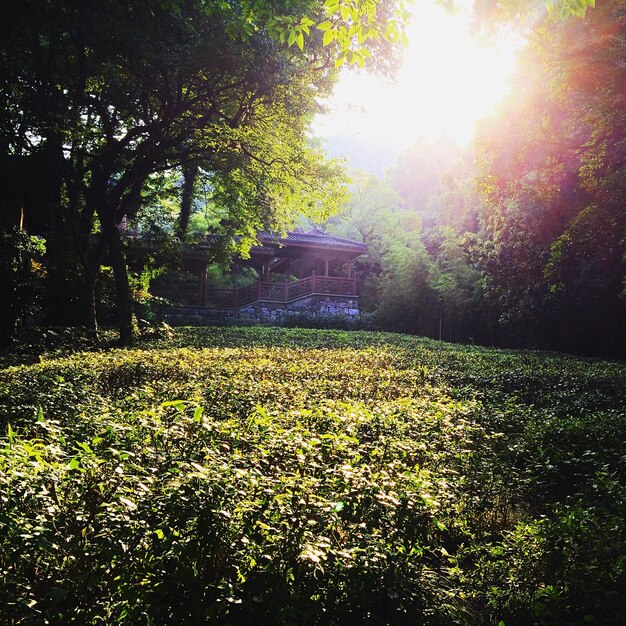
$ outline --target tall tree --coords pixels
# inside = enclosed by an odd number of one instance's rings
[[[317,153],[307,148],[304,128],[317,106],[315,98],[327,92],[336,72],[330,48],[323,45],[323,31],[312,32],[304,52],[273,37],[268,24],[273,12],[285,11],[287,7],[195,1],[24,1],[6,2],[0,42],[0,92],[5,106],[0,121],[0,138],[4,155],[26,157],[47,153],[51,170],[57,172],[55,201],[31,209],[45,213],[43,233],[50,239],[49,274],[57,297],[64,282],[66,294],[81,293],[82,322],[94,325],[94,286],[105,253],[114,269],[120,329],[124,339],[131,334],[131,313],[126,265],[118,224],[137,211],[145,182],[153,173],[200,161],[215,175],[216,186],[229,201],[238,200],[227,209],[231,233],[244,225],[247,232],[262,223],[286,224],[297,206],[318,207],[336,182],[336,168],[324,164]],[[300,10],[323,16],[321,4],[304,2]],[[246,200],[235,190],[245,185]],[[68,278],[78,277],[80,289]]]
[[[489,272],[498,287],[504,315],[520,326],[532,319],[549,329],[548,338],[551,346],[590,352],[626,352],[626,302],[622,294],[626,270],[626,215],[623,208],[626,167],[626,71],[623,61],[626,55],[626,3],[622,0],[609,0],[588,14],[585,21],[543,22],[521,59],[513,93],[497,116],[483,125],[480,138],[485,166],[483,183],[493,208],[484,216],[488,234],[493,243]]]

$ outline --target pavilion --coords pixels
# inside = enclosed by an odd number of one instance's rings
[[[195,285],[190,285],[176,293],[157,293],[183,306],[214,308],[240,308],[257,302],[270,303],[275,307],[314,296],[357,299],[357,287],[352,265],[355,258],[367,252],[366,243],[331,235],[315,227],[306,232],[296,230],[287,232],[285,236],[269,232],[259,232],[257,236],[258,244],[249,249],[249,259],[240,259],[237,264],[251,266],[257,271],[259,279],[255,282],[241,287],[217,288],[207,283],[207,269],[211,257],[209,253],[212,242],[210,237],[200,245],[184,253],[183,262],[185,270],[196,277]]]

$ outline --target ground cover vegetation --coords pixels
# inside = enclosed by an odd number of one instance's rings
[[[89,346],[90,336],[70,342],[57,338],[45,353],[8,357],[0,374],[0,600],[2,624],[346,624],[622,624],[626,613],[626,462],[626,368],[624,364],[531,351],[510,351],[456,345],[400,334],[265,328],[180,329],[128,349]]]

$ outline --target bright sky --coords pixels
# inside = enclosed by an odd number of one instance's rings
[[[472,35],[467,11],[452,16],[432,0],[417,0],[413,10],[416,15],[408,29],[409,44],[404,55],[404,63],[398,73],[396,85],[378,77],[352,71],[343,72],[332,97],[326,102],[330,112],[315,119],[312,132],[320,138],[345,137],[379,146],[384,145],[396,152],[409,148],[420,138],[433,143],[446,136],[460,145],[467,145],[472,137],[476,121],[491,112],[508,89],[508,79],[513,71],[516,52],[520,46],[519,40],[511,37],[485,41]]]

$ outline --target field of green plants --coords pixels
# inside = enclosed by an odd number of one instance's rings
[[[383,333],[258,328],[224,329],[183,329],[129,349],[56,347],[37,359],[12,355],[0,373],[0,623],[8,625],[73,624],[183,625],[222,624],[360,624],[437,625],[624,624],[626,608],[626,365],[541,352],[493,350]]]

